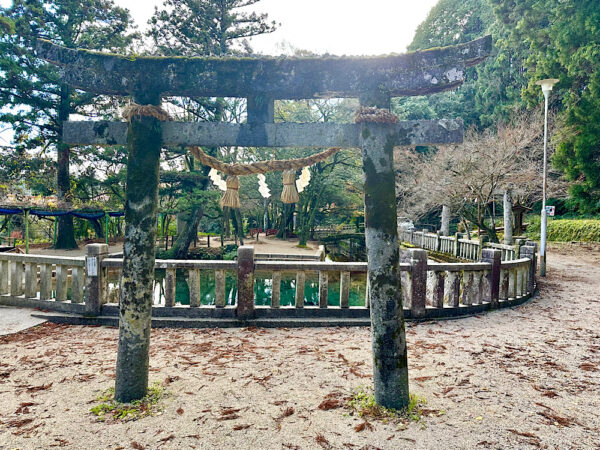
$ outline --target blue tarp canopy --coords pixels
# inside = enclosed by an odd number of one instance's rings
[[[56,217],[70,215],[78,218],[87,219],[99,219],[107,215],[110,217],[120,217],[124,216],[124,211],[118,211],[109,212],[101,211],[80,211],[74,210],[70,211],[54,210],[44,210],[30,209],[29,214],[41,217]],[[23,214],[28,208],[0,208],[0,215],[4,215]]]

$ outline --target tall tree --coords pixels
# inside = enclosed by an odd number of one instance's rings
[[[424,22],[420,24],[408,49],[414,51],[440,46],[452,45],[469,41],[487,34],[493,34],[494,44],[492,55],[476,67],[468,69],[467,81],[454,91],[445,92],[425,97],[413,97],[396,99],[394,103],[395,111],[400,117],[407,119],[431,119],[447,117],[462,117],[467,126],[475,125],[480,129],[495,125],[497,121],[505,121],[514,111],[524,107],[520,95],[521,89],[526,83],[523,73],[523,62],[527,54],[527,49],[522,45],[507,41],[509,32],[495,17],[488,0],[440,0],[431,10]]]
[[[250,53],[251,49],[245,38],[274,31],[276,26],[274,22],[268,23],[267,15],[240,11],[240,8],[249,7],[260,0],[164,0],[161,10],[157,7],[153,16],[149,21],[148,35],[152,40],[158,53],[165,55],[209,55],[222,56],[230,54]],[[221,98],[212,99],[202,98],[183,99],[175,98],[170,101],[177,106],[182,117],[189,121],[225,121],[238,122],[242,120],[243,108],[239,100],[227,101]],[[187,201],[183,203],[187,206],[183,230],[178,230],[178,237],[171,251],[171,257],[183,258],[188,252],[191,243],[197,235],[198,226],[202,218],[204,209],[204,197],[199,196],[196,201]],[[204,167],[199,168],[190,157],[186,157],[183,166],[188,170],[206,176],[210,168]],[[208,189],[209,184],[206,178],[193,188],[196,192]],[[203,149],[214,156],[220,151],[216,148]],[[229,151],[222,156],[236,156]],[[239,213],[235,220],[240,221]],[[190,197],[192,192],[187,192]],[[238,231],[242,231],[239,225]]]
[[[127,9],[116,7],[112,0],[14,0],[11,7],[2,9],[1,13],[14,23],[15,34],[4,34],[0,42],[0,71],[4,74],[0,87],[0,121],[11,127],[13,134],[13,150],[18,154],[56,152],[56,182],[55,191],[61,201],[68,202],[72,199],[70,164],[73,155],[69,147],[61,143],[60,138],[64,124],[71,114],[93,114],[100,102],[101,98],[85,93],[76,91],[61,83],[58,70],[54,67],[37,58],[34,51],[36,38],[42,38],[67,47],[121,52],[131,43],[134,37],[131,18]],[[60,216],[56,248],[76,248],[72,215]]]
[[[597,0],[548,0],[541,2],[534,0],[490,0],[500,21],[510,30],[510,44],[527,46],[529,55],[525,63],[528,85],[522,96],[532,105],[540,105],[542,101],[541,89],[534,82],[544,78],[556,78],[561,79],[552,96],[554,106],[560,109],[559,118],[563,125],[553,138],[558,147],[552,161],[572,183],[570,190],[572,206],[580,212],[589,214],[600,212],[600,11]]]

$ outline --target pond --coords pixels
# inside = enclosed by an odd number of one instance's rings
[[[271,273],[256,271],[255,276],[254,288],[255,296],[255,304],[259,306],[270,305],[272,289],[272,282]],[[352,273],[349,300],[350,306],[364,306],[366,290],[366,273]],[[214,270],[201,270],[200,275],[200,281],[201,301],[202,305],[213,305],[215,297],[215,287]],[[293,306],[295,302],[295,272],[281,272],[280,306]],[[319,306],[319,292],[318,273],[307,271],[306,275],[305,290],[305,306]],[[178,305],[189,305],[188,270],[177,270],[176,277],[176,291],[175,300]],[[339,306],[340,285],[338,272],[330,272],[329,276],[328,291],[328,306]],[[235,305],[237,296],[237,276],[235,272],[226,271],[225,289],[227,305]],[[164,305],[164,290],[165,270],[157,269],[155,273],[156,279],[154,293],[154,305]],[[109,288],[113,295],[109,302],[116,302],[114,289],[118,282],[118,274],[110,272],[109,277]]]

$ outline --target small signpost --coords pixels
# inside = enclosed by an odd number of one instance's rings
[[[552,206],[548,205],[544,208],[546,208],[547,216],[552,217],[556,216],[555,215],[555,206]]]

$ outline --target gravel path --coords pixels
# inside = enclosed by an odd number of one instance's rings
[[[169,393],[162,415],[125,423],[100,423],[88,412],[98,394],[113,384],[118,330],[109,328],[86,328],[45,324],[0,340],[0,448],[30,449],[57,446],[80,449],[233,448],[249,449],[340,448],[361,449],[436,448],[600,448],[600,252],[597,247],[566,247],[550,251],[549,276],[541,285],[539,296],[525,305],[472,318],[412,325],[407,330],[412,391],[427,399],[430,415],[402,430],[396,424],[373,421],[362,431],[354,431],[364,421],[342,408],[321,411],[317,406],[331,393],[351,394],[357,387],[370,385],[371,363],[369,329],[333,329],[153,330],[150,380],[164,382]]]

